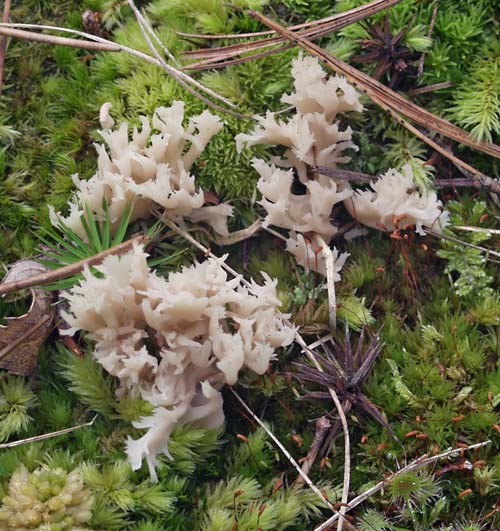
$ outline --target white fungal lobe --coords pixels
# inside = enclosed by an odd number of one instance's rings
[[[145,458],[154,479],[158,453],[168,454],[168,441],[173,427],[188,423],[207,428],[220,426],[224,420],[220,387],[225,384],[235,384],[240,370],[246,367],[259,374],[264,374],[274,356],[276,348],[289,345],[296,331],[277,310],[280,305],[276,291],[277,282],[264,275],[265,281],[262,286],[253,282],[249,288],[242,285],[240,276],[229,280],[222,266],[224,259],[210,259],[170,274],[166,280],[148,269],[145,252],[136,244],[131,252],[122,256],[108,256],[97,269],[99,276],[94,275],[86,268],[83,281],[66,294],[71,310],[64,316],[70,326],[69,335],[78,330],[87,331],[95,342],[94,356],[107,372],[120,380],[119,394],[139,395],[155,407],[153,416],[144,418],[133,425],[148,431],[139,440],[127,440],[127,452],[133,468],[139,468]]]
[[[259,159],[254,159],[253,164],[260,176],[257,186],[262,195],[260,203],[267,212],[264,222],[265,226],[273,225],[292,231],[286,247],[296,258],[298,263],[307,269],[326,275],[323,253],[316,252],[316,234],[328,242],[339,231],[331,221],[332,211],[335,205],[342,202],[352,195],[352,190],[346,182],[340,183],[324,175],[311,175],[309,169],[315,165],[332,167],[350,160],[344,150],[358,150],[352,139],[351,127],[341,129],[338,119],[340,113],[351,111],[361,112],[363,108],[356,91],[343,77],[337,76],[328,77],[316,59],[300,55],[293,63],[292,71],[295,92],[283,96],[282,101],[294,106],[295,114],[288,120],[278,120],[273,112],[268,112],[265,117],[257,118],[259,124],[252,133],[236,135],[237,149],[258,144],[279,145],[286,147],[283,157],[274,157],[271,164]],[[334,249],[336,278],[347,256]],[[303,194],[296,194],[291,191],[296,175],[305,189]]]
[[[345,201],[345,205],[353,217],[366,226],[389,232],[414,226],[417,233],[425,235],[423,227],[430,228],[439,232],[447,225],[449,213],[443,211],[441,202],[437,197],[436,193],[425,191],[421,193],[416,189],[410,165],[404,165],[401,173],[392,168],[370,185],[370,189],[356,191],[352,196]]]
[[[186,219],[202,221],[211,226],[219,235],[228,235],[227,219],[232,213],[232,207],[227,204],[205,207],[203,191],[196,186],[195,178],[190,172],[192,165],[201,154],[212,137],[220,131],[223,125],[219,118],[206,111],[190,119],[187,127],[183,127],[184,115],[184,102],[175,101],[170,108],[161,107],[156,110],[151,121],[147,117],[141,116],[141,131],[134,127],[130,141],[128,123],[123,123],[113,131],[114,121],[109,114],[111,106],[108,102],[101,107],[100,119],[104,144],[97,144],[98,168],[94,176],[86,181],[80,180],[76,175],[72,177],[77,190],[69,206],[69,215],[65,217],[51,209],[52,224],[64,223],[84,240],[86,236],[81,218],[85,211],[85,204],[98,219],[105,219],[105,200],[113,228],[117,226],[128,203],[133,203],[132,220],[149,217],[154,208],[164,207],[166,217],[181,224]]]

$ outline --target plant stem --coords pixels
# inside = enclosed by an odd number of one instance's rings
[[[331,426],[331,424],[328,418],[322,415],[315,423],[315,433],[310,448],[302,465],[302,470],[307,476],[318,454],[323,442],[324,438]],[[299,474],[295,481],[295,484],[302,484],[304,481],[303,476]]]
[[[2,93],[5,55],[7,41],[6,36],[2,35],[0,38],[0,97]],[[5,0],[3,15],[2,20],[3,23],[7,23],[9,19],[10,14],[11,0]]]
[[[435,23],[436,18],[438,9],[438,4],[439,0],[434,0],[434,6],[428,31],[428,37],[430,38],[432,34]],[[423,74],[425,55],[425,51],[423,51],[421,56],[419,60],[418,71],[418,77],[420,78]]]
[[[95,42],[50,35],[42,34],[24,30],[4,26],[0,26],[0,33],[3,37],[8,36],[20,39],[38,42],[46,44],[56,45],[100,51],[121,52],[121,46],[111,43]]]
[[[434,456],[429,457],[425,455],[413,461],[403,468],[378,483],[355,498],[349,503],[348,510],[351,510],[387,486],[400,475],[418,470],[423,467],[445,458],[460,454],[466,451],[475,450],[492,443],[490,440],[472,445],[463,448],[457,448],[449,450]],[[314,531],[324,531],[340,517],[336,514],[314,529]]]

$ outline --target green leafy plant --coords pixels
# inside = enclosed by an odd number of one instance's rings
[[[28,427],[32,418],[28,411],[39,404],[37,397],[22,378],[3,374],[0,380],[0,441],[5,441],[13,435],[25,431]]]
[[[44,229],[45,235],[40,238],[49,250],[41,248],[40,251],[44,258],[39,260],[42,264],[51,269],[57,269],[63,266],[70,265],[82,260],[88,259],[103,251],[122,243],[125,239],[129,225],[133,204],[129,203],[113,234],[109,213],[106,206],[105,210],[106,214],[103,221],[98,221],[87,205],[85,205],[85,213],[80,217],[85,233],[85,240],[62,222],[59,222],[56,228]],[[58,290],[65,289],[73,285],[81,279],[83,275],[75,275],[51,284],[49,289]]]

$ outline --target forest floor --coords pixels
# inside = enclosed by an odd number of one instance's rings
[[[94,359],[94,342],[83,334],[72,343],[58,333],[59,314],[36,334],[18,319],[30,309],[30,295],[0,297],[0,367],[0,450],[0,529],[161,531],[168,530],[239,531],[318,529],[333,513],[348,511],[342,528],[364,531],[473,531],[500,529],[500,278],[498,271],[500,212],[497,177],[500,129],[500,49],[498,3],[494,0],[402,0],[360,22],[349,24],[314,41],[323,49],[428,111],[460,128],[470,144],[457,143],[436,129],[428,134],[441,153],[399,123],[369,94],[361,94],[364,112],[341,115],[342,129],[349,126],[358,149],[340,169],[374,176],[410,165],[417,193],[436,193],[450,219],[443,233],[368,229],[351,239],[335,236],[332,245],[349,255],[335,283],[334,322],[328,279],[298,265],[283,243],[285,231],[256,231],[229,245],[201,225],[190,224],[189,232],[206,252],[167,226],[156,226],[149,252],[160,278],[206,258],[209,249],[246,279],[263,283],[261,271],[276,279],[281,306],[308,346],[326,337],[328,346],[314,346],[327,378],[314,371],[303,344],[279,349],[265,374],[242,370],[236,385],[223,387],[225,423],[219,430],[178,426],[157,466],[158,483],[151,483],[146,464],[134,472],[126,460],[125,441],[145,433],[132,423],[151,413],[153,405],[135,397],[117,396],[118,381]],[[183,100],[186,120],[208,108],[160,67],[128,54],[83,49],[9,38],[6,46],[0,114],[0,277],[17,260],[42,256],[73,236],[51,226],[49,206],[66,214],[75,186],[73,174],[85,181],[96,173],[100,107],[109,101],[114,122],[139,125],[139,115],[152,116],[157,108]],[[225,122],[190,170],[210,203],[227,202],[235,208],[229,222],[230,232],[245,231],[265,214],[255,188],[259,178],[251,159],[283,155],[283,150],[261,145],[237,151],[235,136],[253,132],[256,116],[285,108],[280,98],[293,90],[292,61],[299,53],[295,46],[225,68],[187,70],[197,81],[231,102],[243,118],[208,109]],[[239,34],[267,30],[248,10],[256,10],[285,26],[318,20],[369,3],[361,0],[236,0],[155,0],[137,2],[158,36],[182,65],[199,60],[184,52],[248,42],[227,38],[211,41],[177,34]],[[151,53],[128,2],[104,0],[13,0],[9,21],[83,30],[147,54]],[[152,229],[153,220],[123,221],[121,242]],[[333,211],[336,227],[359,228],[340,203]],[[83,425],[74,431],[12,447],[11,442]],[[332,388],[343,402],[348,438],[331,399]],[[80,240],[84,259],[107,248],[101,241],[96,245]],[[301,465],[318,450],[305,472],[312,488],[298,478],[293,458]],[[374,362],[359,383],[352,374],[370,353]],[[34,300],[57,299],[59,291],[34,290]],[[21,359],[33,368],[24,372],[12,358]],[[75,285],[80,275],[52,288]],[[325,361],[328,350],[341,366]],[[463,168],[445,154],[453,151]],[[426,125],[412,122],[421,134]],[[492,178],[486,185],[476,175]],[[346,445],[350,460],[346,473]],[[360,505],[349,503],[361,495]]]

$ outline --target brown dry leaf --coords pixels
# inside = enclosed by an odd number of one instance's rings
[[[52,303],[54,298],[52,293],[31,287],[30,292],[32,300],[30,308],[26,314],[18,317],[9,317],[5,318],[7,325],[0,325],[0,366],[13,374],[26,376],[32,373],[36,366],[40,347],[50,333],[51,327],[55,312]],[[15,282],[48,271],[44,266],[32,260],[19,260],[13,264],[3,279],[2,283]]]

